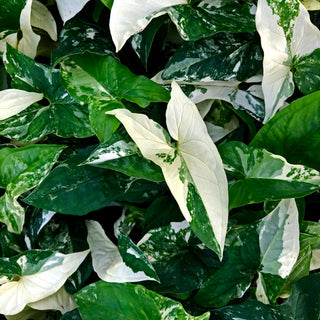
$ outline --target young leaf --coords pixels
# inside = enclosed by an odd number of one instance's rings
[[[311,23],[308,11],[298,0],[294,0],[286,2],[279,2],[275,0],[259,0],[258,3],[256,17],[256,26],[261,38],[262,47],[264,51],[264,60],[263,64],[264,68],[263,79],[262,85],[265,98],[266,108],[265,123],[282,107],[285,100],[292,95],[294,90],[293,75],[291,70],[293,59],[309,56],[316,49],[320,48],[320,32],[316,26]]]
[[[24,309],[27,304],[41,300],[50,296],[59,290],[63,285],[69,276],[75,272],[88,254],[90,250],[65,255],[56,252],[33,250],[9,259],[22,269],[16,276],[20,279],[7,282],[0,286],[0,304],[1,312],[5,315],[13,315],[18,313]],[[4,258],[0,259],[1,264]]]
[[[123,124],[131,137],[136,143],[144,157],[158,164],[161,168],[168,186],[180,207],[183,214],[193,230],[202,241],[222,258],[223,249],[228,217],[228,199],[227,182],[220,157],[213,142],[207,132],[206,127],[196,107],[183,93],[177,84],[173,81],[171,97],[166,113],[167,127],[173,139],[177,141],[176,147],[170,146],[169,136],[160,125],[141,114],[134,114],[124,109],[119,109],[108,112],[115,115]]]
[[[79,306],[79,310],[83,320],[87,320],[92,319],[92,314],[94,314],[96,320],[103,320],[107,318],[111,320],[122,320],[126,319],[145,320],[153,319],[166,320],[174,319],[185,320],[208,320],[210,316],[209,312],[199,316],[193,316],[187,313],[181,304],[147,289],[140,285],[135,285],[128,283],[119,284],[100,281],[93,283],[86,287],[76,294],[76,301]]]
[[[64,148],[64,146],[49,145],[33,145],[25,147],[13,149],[7,148],[0,149],[0,187],[7,189],[4,195],[0,197],[0,221],[6,224],[10,232],[21,233],[24,221],[24,210],[18,202],[17,199],[23,193],[33,188],[40,183],[49,172]]]
[[[271,153],[264,149],[247,146],[240,142],[233,141],[220,145],[219,151],[224,162],[226,171],[239,180],[237,180],[230,185],[229,190],[230,202],[229,207],[232,208],[250,203],[255,203],[270,200],[280,200],[286,198],[300,197],[311,193],[320,188],[320,173],[313,169],[299,165],[294,165],[287,162],[285,158]]]
[[[39,101],[43,98],[43,94],[34,92],[30,92],[22,90],[14,89],[8,89],[0,91],[0,120],[3,120],[15,115],[22,111],[35,102]]]
[[[293,267],[297,260],[299,253],[299,231],[298,210],[294,199],[287,199],[281,201],[277,207],[261,221],[260,225],[259,240],[261,255],[261,271],[265,273],[269,273],[274,275],[278,275],[284,278],[289,275]]]
[[[132,1],[128,0],[114,0],[111,11],[109,27],[113,41],[116,47],[116,51],[120,50],[128,39],[134,34],[143,30],[153,18],[165,14],[165,12],[160,12],[154,15],[153,13],[163,8],[179,4],[186,4],[188,0],[164,0],[160,1],[136,0]]]
[[[107,236],[99,223],[92,220],[86,221],[88,232],[88,236],[87,240],[91,250],[93,267],[95,271],[102,280],[109,282],[135,282],[147,280],[154,280],[158,281],[158,278],[153,268],[150,263],[142,262],[141,259],[139,264],[143,266],[143,270],[137,270],[132,268],[125,263],[118,249]],[[133,253],[135,257],[136,250],[128,248],[127,254]],[[152,277],[148,276],[152,274]]]

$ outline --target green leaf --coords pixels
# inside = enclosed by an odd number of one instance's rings
[[[254,147],[262,147],[275,154],[279,154],[286,158],[288,162],[302,164],[320,170],[320,164],[319,160],[320,156],[320,92],[316,92],[307,96],[298,99],[282,110],[276,115],[264,126],[260,130],[252,141],[250,145]]]
[[[125,107],[120,100],[124,99],[136,103],[142,107],[146,107],[152,102],[167,102],[169,98],[169,92],[144,76],[138,76],[132,73],[127,67],[123,65],[116,59],[110,55],[104,56],[86,53],[88,54],[76,55],[65,58],[62,63],[61,75],[63,80],[64,85],[72,96],[76,100],[81,104],[89,104],[90,119],[90,123],[92,127],[101,141],[108,140],[120,123],[113,117],[104,114],[106,111]]]
[[[113,0],[101,0],[102,3],[109,9],[111,9],[113,4]]]
[[[236,298],[241,298],[251,285],[252,278],[259,266],[260,255],[258,235],[255,224],[250,225],[235,227],[227,234],[225,258],[224,259],[222,265],[203,285],[194,297],[194,301],[199,305],[203,307],[218,308],[226,305],[232,300]]]
[[[91,165],[97,167],[115,170],[133,177],[151,180],[152,181],[163,181],[164,179],[163,175],[159,167],[154,164],[143,157],[142,157],[138,148],[128,135],[123,132],[117,132],[107,141],[101,144],[94,150],[83,164]]]
[[[58,136],[69,137],[75,136],[81,138],[94,135],[88,121],[88,112],[86,107],[82,106],[74,101],[60,82],[60,74],[59,70],[55,69],[51,71],[49,67],[38,63],[14,49],[8,46],[5,61],[5,65],[8,72],[12,78],[12,85],[17,88],[26,91],[42,93],[46,100],[45,105],[35,104],[21,112],[17,115],[6,120],[0,122],[0,134],[17,140],[28,141],[33,141],[53,132]]]
[[[294,284],[291,296],[281,305],[277,307],[272,307],[257,301],[250,301],[240,304],[219,309],[212,312],[214,316],[218,317],[218,319],[225,320],[250,319],[262,319],[264,318],[272,320],[294,320],[298,319],[311,320],[319,318],[320,314],[320,307],[319,303],[320,293],[319,287],[317,284],[320,279],[320,274],[313,274],[298,281]]]
[[[51,145],[33,145],[25,147],[12,149],[10,148],[4,148],[0,150],[0,187],[7,189],[4,195],[0,197],[0,221],[6,224],[10,232],[20,233],[22,230],[24,222],[24,210],[18,202],[17,200],[20,195],[38,185],[49,172],[64,148],[64,146]]]
[[[219,146],[219,151],[224,162],[226,171],[239,180],[230,184],[229,191],[230,200],[229,207],[232,208],[250,203],[256,203],[268,200],[280,200],[286,198],[300,197],[311,193],[320,188],[320,175],[318,171],[301,165],[293,165],[288,163],[285,158],[271,153],[264,149],[247,146],[241,142],[232,141]]]
[[[260,72],[262,68],[262,53],[259,45],[256,40],[256,36],[249,33],[245,33],[235,34],[222,32],[210,37],[199,40],[195,42],[186,42],[176,51],[167,64],[162,74],[163,80],[173,80],[190,82],[211,81],[215,80],[226,81],[235,80],[244,81]]]
[[[227,182],[219,154],[207,131],[206,127],[196,107],[183,93],[178,85],[173,81],[171,97],[166,114],[167,124],[170,134],[176,142],[176,148],[169,143],[169,136],[160,125],[141,114],[136,114],[124,109],[118,109],[108,113],[113,114],[122,122],[129,134],[138,146],[143,156],[160,166],[162,170],[168,186],[179,205],[184,216],[197,236],[210,248],[222,257],[225,236],[227,225],[227,205],[228,201]]]
[[[0,21],[0,30],[1,36],[5,36],[11,33],[17,32],[20,28],[20,16],[21,12],[25,6],[27,1],[28,0],[17,0],[9,1],[1,0],[0,3],[1,10]],[[1,34],[4,33],[3,35]]]
[[[76,294],[76,301],[79,306],[79,310],[83,320],[87,320],[92,319],[93,311],[95,315],[95,319],[100,320],[104,319],[117,320],[131,319],[142,320],[156,319],[163,320],[175,319],[202,320],[209,319],[211,313],[207,312],[201,316],[195,317],[187,314],[181,304],[175,301],[152,292],[139,285],[134,285],[129,283],[121,284],[108,283],[99,281],[84,288]]]
[[[265,123],[282,107],[286,99],[292,95],[294,91],[293,75],[291,69],[294,65],[293,60],[298,59],[309,60],[312,64],[313,57],[309,55],[316,49],[320,48],[320,32],[318,28],[311,23],[309,14],[305,7],[297,0],[281,3],[275,0],[259,0],[257,8],[256,19],[257,29],[260,35],[262,47],[264,51],[264,69],[262,85],[265,98],[266,108]]]
[[[60,62],[64,58],[76,54],[80,54],[88,52],[99,54],[113,54],[112,49],[114,48],[111,41],[103,31],[77,18],[75,18],[65,23],[65,24],[59,35],[59,45],[57,49],[53,51],[51,57],[51,62],[53,66]]]
[[[250,3],[239,3],[238,1],[234,1],[231,3],[226,1],[224,2],[215,3],[209,0],[199,2],[199,5],[194,7],[189,4],[177,5],[163,9],[159,12],[166,12],[176,26],[179,33],[182,38],[187,41],[194,41],[202,38],[211,36],[216,33],[224,31],[237,33],[255,31],[255,21],[254,21],[256,6]]]
[[[288,276],[297,260],[299,253],[299,231],[298,210],[294,199],[287,199],[281,201],[278,206],[261,221],[259,226],[260,230],[259,235],[259,241],[261,256],[261,272],[280,276],[284,278]]]

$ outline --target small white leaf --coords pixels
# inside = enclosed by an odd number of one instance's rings
[[[91,250],[92,258],[92,262],[94,270],[102,280],[109,282],[123,283],[124,282],[135,282],[147,280],[153,280],[155,279],[148,277],[143,271],[135,272],[125,264],[118,249],[107,236],[99,223],[91,220],[86,222],[88,233],[87,241]]]
[[[82,252],[67,254],[56,253],[55,257],[64,259],[62,263],[57,265],[52,264],[53,259],[47,261],[42,267],[40,271],[34,274],[23,276],[17,281],[10,281],[0,286],[0,309],[2,314],[7,315],[13,315],[20,312],[29,304],[43,299],[57,292],[63,285],[68,278],[70,276],[76,271],[89,252],[88,250]]]
[[[4,52],[6,51],[6,47],[7,43],[11,46],[15,48],[17,48],[18,44],[18,37],[17,33],[13,33],[11,34],[10,34],[3,39],[0,40],[0,52]]]
[[[18,45],[18,50],[28,56],[32,58],[36,57],[37,49],[40,40],[40,36],[34,33],[31,26],[31,18],[32,0],[27,0],[26,6],[25,6],[21,12],[20,19],[20,27],[23,36]]]
[[[76,15],[76,14],[80,12],[89,0],[71,0],[73,1],[67,0],[56,0],[57,6],[61,17],[64,23]]]
[[[37,0],[33,0],[32,4],[31,17],[31,25],[37,28],[39,28],[46,31],[49,35],[53,41],[57,41],[57,28],[56,23],[51,13],[44,4]]]
[[[116,47],[116,51],[120,50],[128,39],[133,35],[141,31],[150,23],[152,19],[166,13],[164,12],[152,15],[153,13],[166,7],[181,4],[187,4],[188,0],[114,0],[110,17],[110,30],[113,41]]]
[[[22,111],[35,102],[39,101],[43,98],[43,94],[38,93],[34,92],[28,92],[23,90],[15,89],[8,89],[0,91],[0,120],[6,119]]]
[[[261,221],[261,229],[259,235],[259,242],[261,254],[261,272],[278,275],[284,278],[289,275],[293,267],[297,260],[299,253],[299,213],[294,199],[285,199],[280,202],[276,208]]]

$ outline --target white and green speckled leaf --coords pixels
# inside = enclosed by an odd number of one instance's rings
[[[5,194],[0,197],[0,221],[6,224],[10,232],[21,233],[24,221],[24,210],[17,200],[20,195],[38,185],[49,172],[64,148],[64,146],[52,145],[31,145],[21,148],[4,148],[0,150],[0,163],[1,167],[0,172],[0,187],[6,189]]]
[[[259,0],[258,3],[256,17],[256,26],[261,38],[261,42],[264,53],[264,62],[263,60],[264,72],[262,86],[264,94],[266,106],[266,112],[264,122],[267,122],[283,105],[286,99],[293,94],[294,88],[293,75],[291,71],[293,65],[292,61],[303,56],[308,56],[316,49],[320,47],[320,32],[318,28],[311,23],[309,15],[305,7],[301,4],[299,0],[292,0],[285,2],[281,2],[274,0]]]
[[[283,199],[273,211],[264,218],[262,220],[260,224],[259,242],[261,253],[261,271],[264,273],[269,273],[274,275],[278,275],[284,278],[289,275],[293,267],[297,260],[299,253],[299,213],[294,199]]]
[[[89,250],[65,255],[57,252],[44,251],[38,250],[31,250],[16,257],[10,258],[16,265],[20,267],[20,272],[16,274],[16,278],[1,285],[0,288],[0,309],[2,314],[7,315],[13,315],[22,311],[29,303],[33,303],[49,297],[58,291],[63,285],[70,275],[75,272],[86,257],[89,252]],[[5,263],[3,260],[8,258],[2,258],[0,264]]]
[[[105,233],[101,225],[97,222],[89,219],[86,223],[88,231],[88,236],[87,238],[91,251],[93,267],[95,271],[102,280],[109,282],[135,282],[147,280],[156,280],[148,276],[142,271],[135,272],[129,267],[124,262],[117,246],[114,245]]]
[[[0,91],[0,120],[3,120],[15,115],[22,111],[35,102],[40,101],[43,97],[43,93],[30,92],[22,90],[16,89],[8,89]]]
[[[114,114],[123,124],[131,137],[139,148],[143,156],[159,165],[163,172],[167,184],[178,204],[184,216],[197,236],[210,248],[216,252],[221,259],[223,250],[226,232],[228,215],[228,197],[227,182],[221,159],[217,150],[196,107],[184,94],[178,85],[173,81],[171,96],[166,113],[167,126],[171,136],[176,141],[175,146],[170,144],[169,136],[161,126],[144,115],[140,114],[134,114],[127,110],[121,109],[110,111],[109,114]]]
[[[143,30],[153,18],[165,14],[165,12],[162,12],[152,15],[153,13],[162,9],[163,8],[179,4],[185,4],[189,2],[186,0],[119,0],[114,0],[110,17],[110,30],[117,52],[121,49],[130,36]]]
[[[57,6],[61,17],[64,23],[73,17],[82,10],[85,5],[89,0],[71,0],[73,1],[65,0],[56,0]]]

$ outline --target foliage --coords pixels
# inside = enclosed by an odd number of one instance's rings
[[[214,0],[76,0],[72,1],[0,0],[0,258],[0,318],[12,320],[59,320],[114,319],[299,319],[312,320],[320,318],[320,272],[320,228],[318,212],[320,201],[320,8],[318,0],[250,0],[246,1]]]

